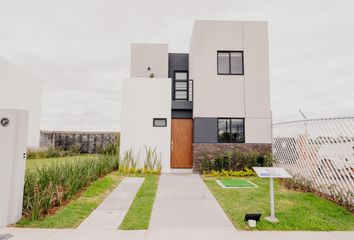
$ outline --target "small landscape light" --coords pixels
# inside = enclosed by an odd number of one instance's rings
[[[248,225],[251,227],[256,227],[256,222],[259,221],[260,221],[261,215],[261,213],[246,213],[245,218],[244,216],[244,221],[248,221]]]

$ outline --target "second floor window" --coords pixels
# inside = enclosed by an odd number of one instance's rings
[[[188,100],[188,94],[189,90],[188,81],[188,72],[186,71],[175,71],[174,76],[174,99],[177,100]]]
[[[243,51],[218,51],[217,54],[217,69],[218,75],[243,75],[244,73],[243,58]]]

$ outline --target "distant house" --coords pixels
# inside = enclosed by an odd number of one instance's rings
[[[269,75],[267,22],[259,21],[195,21],[190,44],[189,53],[169,53],[168,44],[132,44],[131,51],[131,77],[123,80],[123,87],[121,123],[121,155],[131,149],[136,152],[140,151],[140,161],[144,160],[144,146],[156,147],[157,151],[161,152],[163,161],[163,172],[169,172],[178,169],[198,170],[199,163],[204,154],[209,154],[233,149],[248,150],[255,149],[263,152],[271,150],[271,121]]]
[[[41,110],[42,92],[43,82],[35,77],[10,63],[0,57],[0,108],[21,109],[29,111],[29,121],[28,144],[29,147],[38,147],[40,138],[40,128]]]

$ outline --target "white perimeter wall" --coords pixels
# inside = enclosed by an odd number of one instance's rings
[[[268,42],[267,23],[262,21],[195,21],[190,46],[189,63],[190,79],[194,79],[194,100],[193,113],[194,117],[233,117],[245,118],[245,138],[246,143],[271,143],[271,122],[268,49]],[[244,75],[217,75],[217,50],[244,51]]]
[[[162,153],[163,165],[163,172],[170,172],[170,152],[171,130],[171,79],[167,78],[129,78],[123,80],[122,93],[121,133],[121,143],[120,151],[121,157],[123,156],[125,151],[132,149],[137,153],[140,149],[140,167],[142,167],[146,156],[144,146],[156,147],[157,151]],[[153,118],[167,118],[167,127],[153,127]]]
[[[25,72],[1,58],[0,59],[0,108],[17,109],[27,110],[29,113],[28,146],[31,147],[38,147],[40,139],[41,104],[42,98],[42,89],[43,85],[42,81],[36,78],[30,74]]]
[[[0,109],[0,118],[7,117],[10,121],[9,125],[5,127],[0,125],[0,188],[2,192],[0,195],[0,207],[1,211],[0,218],[0,227],[15,223],[21,219],[22,213],[23,194],[26,159],[24,155],[26,152],[27,143],[28,117],[28,112],[8,109]]]

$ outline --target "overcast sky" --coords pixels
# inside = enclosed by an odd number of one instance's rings
[[[119,130],[119,119],[121,92],[121,79],[128,76],[130,59],[130,42],[146,42],[169,43],[169,52],[187,52],[194,20],[212,19],[223,20],[267,20],[269,26],[271,96],[273,118],[275,122],[297,119],[301,116],[298,112],[299,107],[309,117],[346,116],[354,116],[354,1],[298,0],[294,1],[236,0],[148,0],[55,0],[0,0],[0,55],[8,61],[32,73],[45,81],[43,100],[41,129],[54,130],[75,130],[108,131]]]

